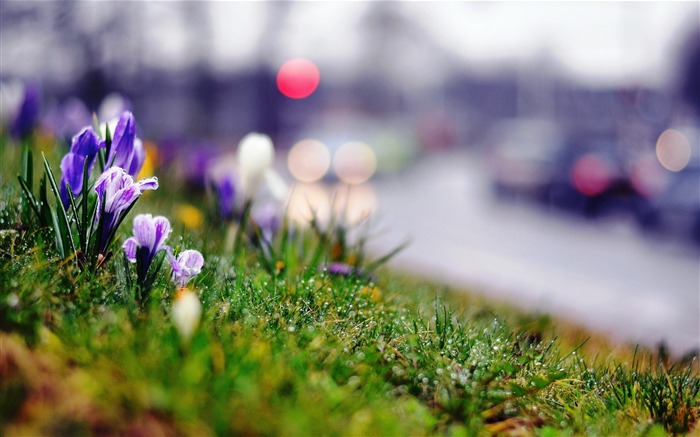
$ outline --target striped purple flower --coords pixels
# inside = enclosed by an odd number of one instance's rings
[[[172,275],[173,279],[180,288],[184,287],[193,277],[200,273],[204,263],[203,255],[199,251],[193,250],[185,250],[178,255],[177,258],[173,256],[171,252],[169,252],[169,259],[172,269]]]
[[[158,216],[154,217],[150,214],[140,214],[135,217],[133,223],[133,236],[127,239],[122,246],[129,261],[138,264],[140,271],[136,272],[139,278],[145,278],[149,268],[157,253],[161,250],[165,250],[169,252],[169,247],[164,244],[172,229],[168,219],[162,216]]]
[[[145,160],[145,152],[142,141],[136,137],[136,123],[132,112],[125,111],[120,117],[112,134],[112,141],[107,156],[107,161],[113,167],[118,167],[122,168],[130,175],[134,177],[138,174],[142,167]]]
[[[158,181],[156,177],[147,178],[137,182],[121,167],[111,167],[102,174],[95,184],[95,190],[98,194],[95,221],[103,223],[99,247],[100,253],[104,253],[120,222],[124,213],[128,211],[145,190],[154,190],[158,188]]]

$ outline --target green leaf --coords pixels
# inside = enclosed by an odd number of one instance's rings
[[[55,242],[56,248],[61,258],[66,258],[65,250],[64,241],[63,237],[61,233],[61,229],[58,223],[57,215],[55,214],[53,210],[50,210],[52,227],[55,235]]]
[[[28,186],[27,182],[25,181],[21,175],[18,175],[18,180],[28,202],[30,206],[36,215],[38,220],[41,221],[41,217],[39,209],[36,199]]]
[[[25,143],[23,144],[22,161],[22,172],[21,174],[28,188],[29,192],[33,192],[33,154],[31,148]]]
[[[244,209],[242,215],[235,237],[233,251],[234,257],[239,256],[242,243],[242,238],[245,231],[248,226],[248,224],[252,207],[252,199],[247,199],[244,205]]]
[[[52,219],[51,208],[48,199],[47,191],[46,174],[43,174],[39,184],[39,192],[40,200],[39,204],[40,212],[40,220],[42,227],[52,227],[53,220]]]
[[[52,191],[57,201],[56,215],[58,216],[58,223],[62,228],[63,233],[61,235],[65,249],[66,245],[74,254],[76,251],[73,236],[68,224],[69,222],[64,208],[60,200],[59,190],[54,177],[51,167],[43,153],[42,154],[45,170],[45,174],[48,178]]]
[[[107,165],[102,169],[111,167],[116,156],[111,149],[112,143],[112,138],[108,123],[105,123],[105,158],[104,158]]]
[[[89,166],[87,158],[85,161],[83,172],[83,181],[81,195],[82,205],[82,213],[80,217],[78,231],[82,237],[81,236],[83,254],[87,252],[87,248],[89,241],[88,225],[89,191],[88,186]],[[78,219],[77,210],[76,212],[76,219]]]
[[[80,246],[83,247],[83,234],[82,230],[81,223],[78,219],[78,209],[75,198],[72,191],[70,184],[66,182],[67,189],[69,197],[69,200],[74,217],[76,221],[76,224]]]

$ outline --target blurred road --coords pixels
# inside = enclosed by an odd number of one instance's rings
[[[663,340],[672,353],[679,354],[700,346],[700,253],[691,247],[643,237],[632,224],[619,218],[598,222],[558,215],[530,205],[499,203],[491,197],[484,165],[466,151],[451,151],[424,157],[411,169],[396,177],[381,179],[374,183],[380,203],[374,224],[382,233],[371,248],[377,255],[410,237],[412,244],[389,263],[394,269],[411,271],[444,283],[486,294],[532,311],[548,312],[566,318],[619,340],[654,346]]]

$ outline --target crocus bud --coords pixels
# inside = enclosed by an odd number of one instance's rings
[[[267,135],[256,133],[250,133],[243,138],[239,144],[237,153],[242,189],[247,198],[252,198],[263,180],[267,171],[272,165],[274,157],[274,149],[272,141]]]
[[[202,310],[201,304],[196,294],[191,291],[182,288],[177,294],[172,309],[172,318],[175,326],[179,333],[185,341],[189,340],[198,326],[200,321]]]
[[[25,89],[23,101],[14,119],[11,129],[11,134],[16,138],[22,138],[30,134],[37,124],[39,120],[41,105],[41,98],[39,86],[35,83],[30,83]]]
[[[195,276],[201,272],[204,262],[202,254],[198,251],[189,249],[191,250],[186,250],[179,254],[176,259],[169,251],[169,258],[173,272],[173,280],[177,283],[179,287],[183,287]]]

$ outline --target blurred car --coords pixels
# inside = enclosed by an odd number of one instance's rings
[[[657,196],[652,199],[641,221],[644,229],[690,240],[700,246],[700,160],[696,160],[677,172],[668,172],[665,189]]]
[[[560,153],[563,146],[563,137],[561,131],[555,123],[546,120],[534,119],[510,119],[498,123],[487,136],[485,143],[486,148],[486,156],[489,169],[492,187],[495,194],[501,198],[522,197],[545,200],[549,184],[556,171],[555,156]]]
[[[628,157],[618,149],[615,137],[598,134],[573,135],[556,158],[556,171],[547,185],[547,195],[549,204],[554,207],[579,213],[591,218],[614,213],[630,213],[636,217],[643,211],[648,210],[648,199],[646,193],[642,192],[640,183],[633,178],[630,170],[633,166]]]

